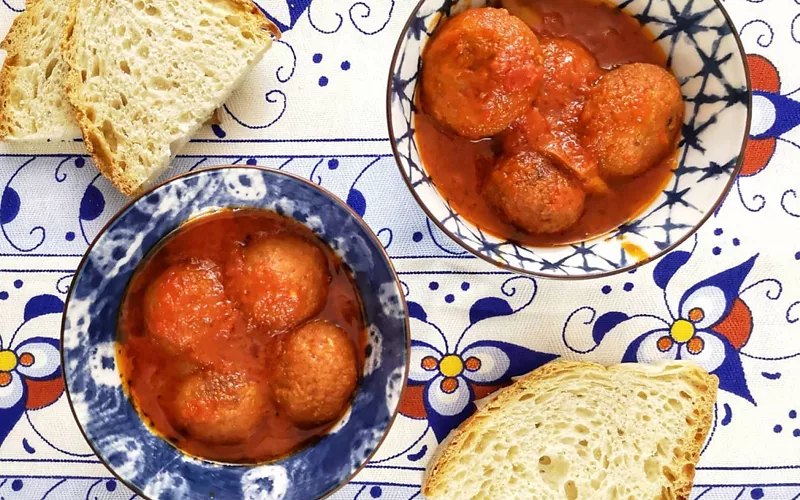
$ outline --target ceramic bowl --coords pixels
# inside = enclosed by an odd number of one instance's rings
[[[421,0],[412,13],[399,39],[391,65],[386,101],[389,135],[397,163],[416,200],[435,223],[466,250],[498,266],[527,274],[556,278],[583,278],[604,276],[628,270],[659,257],[685,240],[713,214],[725,196],[740,169],[750,122],[751,96],[745,53],[735,30],[722,6],[714,0],[610,0],[620,8],[633,16],[653,34],[669,58],[669,66],[680,82],[685,103],[685,114],[676,168],[666,187],[655,200],[637,216],[610,233],[581,243],[549,247],[533,247],[495,237],[484,232],[452,209],[433,184],[419,153],[414,129],[415,109],[414,102],[421,63],[421,53],[440,20],[470,8],[485,6],[486,2],[479,0]],[[635,248],[632,256],[625,249]]]
[[[138,493],[154,499],[241,499],[272,498],[309,500],[326,494],[352,477],[375,451],[392,423],[407,374],[409,335],[405,303],[397,276],[379,241],[362,220],[332,194],[305,180],[280,171],[236,166],[197,171],[172,179],[134,200],[113,218],[91,245],[76,274],[66,304],[62,332],[63,362],[67,392],[74,415],[92,448],[113,473]],[[118,311],[130,277],[147,252],[183,222],[199,214],[222,207],[254,207],[272,210],[303,223],[335,250],[352,271],[363,304],[368,333],[365,368],[350,412],[327,434],[311,446],[278,461],[261,465],[233,465],[209,462],[187,456],[155,434],[145,425],[125,394],[115,359],[115,343]]]

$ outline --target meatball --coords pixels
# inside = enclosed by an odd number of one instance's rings
[[[267,397],[254,379],[244,372],[224,372],[208,371],[192,375],[185,379],[177,389],[173,405],[173,416],[178,426],[196,439],[213,444],[230,444],[244,442],[256,429],[267,411]]]
[[[143,298],[143,314],[146,329],[159,345],[174,354],[184,354],[198,360],[205,361],[214,351],[214,345],[230,336],[233,331],[238,315],[232,303],[227,300],[218,268],[212,261],[186,261],[169,267],[156,278],[148,287]]]
[[[512,155],[518,152],[533,151],[544,155],[562,167],[568,170],[579,179],[585,190],[590,193],[600,193],[607,192],[609,188],[600,175],[597,160],[590,150],[584,147],[579,141],[575,132],[556,119],[552,130],[549,122],[536,107],[532,107],[500,135],[504,154]]]
[[[296,326],[319,312],[326,303],[330,278],[324,253],[317,245],[299,236],[283,233],[278,235],[259,237],[234,253],[228,264],[226,272],[232,297],[236,299],[258,324],[272,330],[285,330]]]
[[[304,325],[288,334],[284,341],[283,349],[278,362],[279,376],[276,381],[274,389],[276,401],[285,414],[298,426],[309,427],[325,423],[333,420],[342,414],[355,389],[357,381],[357,363],[355,346],[346,333],[340,328],[325,321],[315,321]]]
[[[557,167],[545,156],[532,152],[521,152],[512,156],[501,159],[489,176],[483,190],[486,201],[512,224],[530,233],[556,233],[567,229],[579,219],[583,212],[585,195],[578,182],[567,172]]]
[[[443,126],[466,138],[477,139],[493,136],[507,127],[527,109],[537,95],[542,73],[542,58],[538,40],[529,27],[503,9],[477,8],[452,17],[436,31],[423,53],[422,90],[422,101],[425,111]]]
[[[598,156],[601,173],[608,176],[630,176],[639,174],[653,166],[670,153],[674,145],[682,123],[684,108],[680,87],[673,75],[659,66],[643,63],[634,63],[621,66],[605,75],[589,94],[580,118],[580,128],[583,143]]]
[[[584,98],[594,83],[602,76],[602,71],[593,55],[579,43],[567,38],[547,38],[542,44],[544,72],[542,88],[535,104],[554,128],[558,124],[564,124],[571,127],[576,124],[584,104]]]

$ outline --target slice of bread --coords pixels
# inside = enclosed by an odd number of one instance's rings
[[[718,379],[690,362],[674,362],[658,365],[623,364],[607,368],[595,363],[554,361],[532,372],[500,392],[449,436],[430,465],[422,490],[426,498],[451,500],[470,499],[617,499],[621,500],[684,499],[689,498],[694,476],[694,469],[712,421]]]
[[[36,0],[27,2],[25,11],[16,17],[6,37],[0,47],[7,52],[3,67],[0,71],[0,140],[19,141],[29,140],[68,139],[79,137],[80,133],[70,105],[64,91],[64,79],[67,67],[61,56],[61,41],[69,0]]]
[[[69,68],[66,80],[66,93],[75,110],[85,144],[97,167],[124,194],[131,195],[155,180],[168,166],[171,158],[226,99],[271,45],[270,32],[276,29],[250,0],[71,0],[63,49]]]

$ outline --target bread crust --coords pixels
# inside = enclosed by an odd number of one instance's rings
[[[497,392],[489,402],[465,421],[446,438],[431,461],[423,481],[422,492],[424,496],[434,499],[443,498],[446,491],[444,486],[448,478],[447,472],[464,448],[466,437],[470,434],[483,432],[485,426],[484,422],[492,413],[539,383],[559,374],[576,371],[602,373],[609,371],[629,371],[642,370],[642,366],[634,363],[606,367],[598,363],[577,361],[556,360],[546,364],[524,376],[511,385]],[[698,410],[697,418],[687,427],[683,438],[686,445],[679,457],[673,457],[673,470],[679,471],[671,487],[662,488],[662,500],[688,500],[691,492],[695,472],[694,467],[699,459],[701,450],[712,423],[714,408],[718,386],[718,378],[689,362],[676,362],[668,365],[673,366],[681,366],[688,371],[693,383],[701,397],[693,401],[693,410]]]
[[[0,47],[8,53],[0,73],[0,141],[34,141],[70,139],[77,133],[77,124],[65,123],[65,119],[71,122],[71,111],[59,107],[56,119],[36,130],[31,130],[26,124],[21,129],[14,124],[21,110],[9,104],[12,98],[15,87],[19,86],[20,71],[23,66],[42,63],[40,54],[31,59],[31,51],[37,48],[31,40],[41,28],[48,28],[48,33],[58,31],[60,24],[53,29],[41,24],[45,22],[54,23],[53,19],[43,20],[42,11],[53,6],[53,2],[44,2],[40,0],[28,0],[26,4],[26,9],[15,18],[4,40],[0,43]],[[55,71],[59,71],[63,61],[59,61]],[[61,1],[55,7],[60,13]],[[37,106],[35,97],[31,106]],[[54,67],[48,67],[48,71],[53,71]],[[19,58],[27,58],[21,62]],[[51,75],[47,74],[45,80]],[[62,59],[59,52],[58,58]]]
[[[10,135],[9,118],[7,110],[7,103],[10,96],[11,88],[16,76],[18,69],[14,63],[20,52],[26,33],[30,30],[32,13],[33,1],[26,4],[26,10],[15,17],[6,36],[0,44],[0,48],[7,52],[6,58],[0,71],[0,140],[15,140],[16,138]]]
[[[78,15],[80,0],[70,0],[61,45],[63,56],[69,68],[65,81],[65,91],[68,99],[72,105],[87,150],[97,168],[118,189],[127,196],[132,196],[147,186],[126,173],[127,166],[112,153],[110,146],[97,126],[87,117],[85,108],[80,96],[81,80],[81,68],[77,60],[78,47],[73,34]],[[278,29],[251,0],[226,0],[244,15],[246,21],[255,32],[271,32]],[[213,110],[200,122],[203,123],[212,116]],[[108,0],[95,0],[100,3]],[[270,37],[267,33],[265,41]]]

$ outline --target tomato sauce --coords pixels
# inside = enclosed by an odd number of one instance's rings
[[[249,209],[219,211],[191,220],[159,244],[142,263],[133,276],[121,308],[118,329],[117,356],[125,388],[131,401],[151,429],[185,453],[206,459],[235,463],[258,463],[278,459],[309,444],[329,430],[336,421],[309,428],[298,427],[283,414],[271,395],[271,382],[277,375],[275,365],[284,331],[268,331],[243,314],[234,328],[238,336],[217,345],[199,344],[206,352],[202,359],[220,359],[220,364],[210,364],[166,350],[148,331],[143,312],[146,293],[150,284],[173,264],[210,260],[223,270],[236,247],[242,247],[255,236],[290,233],[310,241],[323,251],[331,279],[324,309],[307,321],[324,319],[342,328],[355,346],[359,374],[364,364],[366,332],[361,302],[349,272],[338,256],[302,224],[272,212]],[[263,413],[255,430],[243,443],[215,443],[193,437],[176,420],[176,413],[171,405],[175,400],[180,383],[192,375],[222,369],[246,376],[264,395]],[[227,286],[231,278],[222,272],[222,284]]]
[[[583,216],[567,230],[554,234],[532,234],[522,231],[505,221],[485,200],[481,193],[484,180],[498,158],[504,151],[502,143],[497,137],[480,141],[472,141],[442,130],[426,112],[422,106],[418,106],[415,121],[416,137],[421,157],[434,184],[455,210],[483,230],[502,238],[534,246],[552,246],[577,242],[608,233],[644,210],[660,193],[670,178],[677,161],[677,151],[637,177],[607,180],[608,190],[587,194]],[[594,56],[603,72],[631,62],[645,62],[666,67],[666,56],[650,34],[633,18],[616,8],[601,1],[587,0],[503,0],[502,6],[529,25],[542,43],[551,38],[567,38],[579,42]],[[535,105],[545,114],[549,113],[548,103],[564,104],[564,115],[556,118],[567,128],[573,128],[578,115],[571,111],[582,104],[570,102],[573,97],[567,94],[571,75],[562,73],[560,77],[568,79],[566,85],[544,85],[545,95],[541,91]],[[551,126],[562,150],[570,150],[576,138],[574,134],[560,132],[551,120]]]

